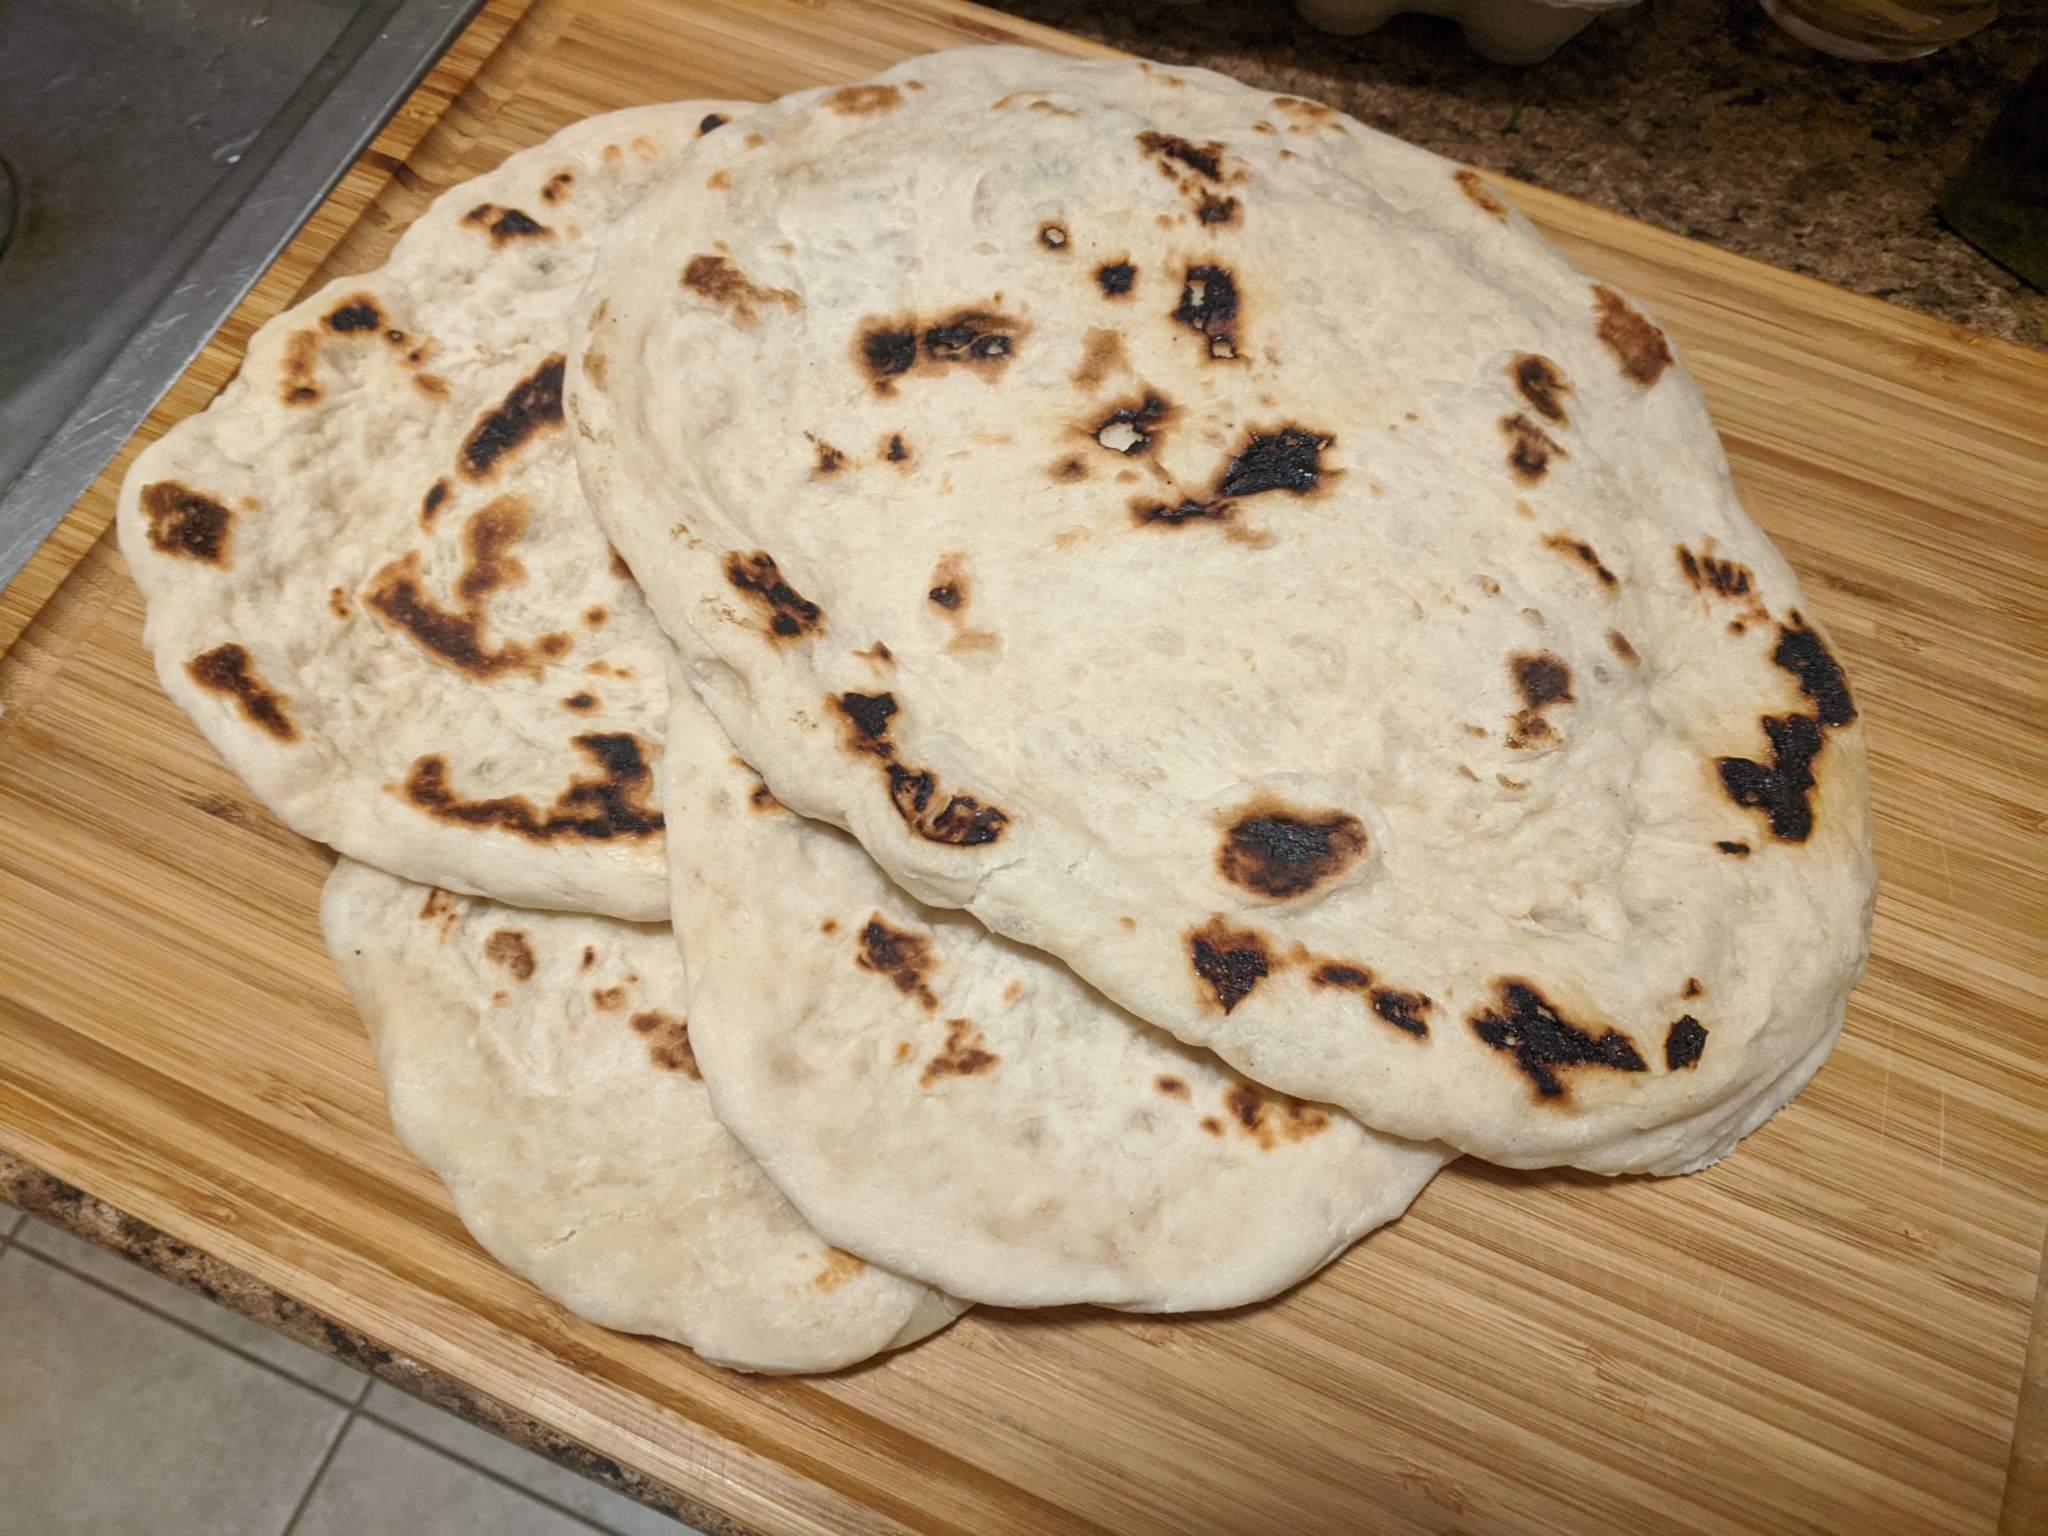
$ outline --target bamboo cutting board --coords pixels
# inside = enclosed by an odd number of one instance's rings
[[[1454,1166],[1400,1223],[1277,1303],[1201,1320],[976,1312],[927,1345],[830,1380],[755,1380],[718,1373],[677,1348],[585,1326],[486,1260],[391,1134],[365,1040],[320,948],[314,914],[328,858],[265,815],[158,691],[139,641],[141,604],[104,537],[112,477],[81,505],[40,575],[39,605],[0,669],[0,1146],[690,1496],[706,1523],[772,1531],[1981,1531],[1999,1521],[2048,1195],[2048,1086],[2043,1073],[2044,514],[2048,501],[2048,360],[1510,184],[1501,187],[1592,273],[1634,291],[1668,324],[1705,388],[1748,505],[1793,561],[1846,660],[1869,726],[1881,893],[1872,963],[1835,1056],[1804,1095],[1730,1160],[1695,1178],[1657,1182]],[[659,98],[762,95],[867,73],[911,51],[997,37],[1082,46],[948,0],[496,1],[483,71],[390,174],[354,224],[315,223],[289,260],[320,275],[370,265],[431,193],[584,114]],[[189,410],[228,374],[255,312],[246,307],[173,399]]]

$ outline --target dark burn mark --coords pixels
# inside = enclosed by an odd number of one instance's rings
[[[1065,226],[1056,222],[1049,222],[1042,225],[1038,233],[1039,242],[1048,249],[1063,252],[1068,248],[1069,234]]]
[[[952,553],[942,556],[932,571],[932,585],[924,597],[950,614],[961,612],[975,589],[967,576],[967,555]]]
[[[1254,434],[1227,466],[1215,489],[1219,498],[1240,498],[1277,490],[1303,496],[1317,486],[1322,473],[1319,455],[1334,442],[1333,437],[1290,425],[1272,433]]]
[[[1088,478],[1088,469],[1086,464],[1079,456],[1069,456],[1053,466],[1050,473],[1054,480],[1064,482],[1077,481]]]
[[[509,639],[492,650],[485,641],[488,624],[485,609],[490,595],[525,579],[525,566],[509,552],[524,535],[530,513],[527,502],[509,494],[496,499],[466,520],[462,534],[463,563],[454,588],[460,606],[453,611],[443,608],[428,594],[421,576],[420,552],[413,550],[378,571],[363,600],[386,621],[405,631],[421,648],[440,661],[472,677],[487,680],[511,671],[538,675],[545,660],[561,655],[567,648],[566,635],[546,635],[530,643]]]
[[[1090,433],[1100,446],[1127,456],[1148,452],[1163,432],[1166,424],[1176,413],[1172,404],[1156,391],[1148,391],[1142,395],[1124,401],[1098,422]]]
[[[893,762],[887,765],[891,799],[905,822],[926,841],[957,847],[980,846],[998,840],[1008,820],[1007,814],[994,806],[983,806],[973,795],[951,794],[936,812],[930,809],[938,785],[929,771],[909,769]]]
[[[915,329],[869,329],[860,337],[861,360],[879,384],[888,377],[907,372],[916,364],[918,355]]]
[[[1500,418],[1499,427],[1509,446],[1507,462],[1516,481],[1524,485],[1534,485],[1544,478],[1553,459],[1569,459],[1569,453],[1523,412]]]
[[[1551,653],[1516,653],[1509,658],[1510,672],[1525,707],[1511,717],[1506,740],[1510,748],[1527,749],[1553,740],[1556,734],[1544,713],[1554,705],[1575,703],[1570,670],[1563,659]]]
[[[928,1089],[943,1078],[951,1076],[973,1076],[990,1069],[1001,1061],[999,1056],[987,1050],[985,1039],[968,1018],[955,1018],[946,1020],[946,1038],[940,1050],[924,1067],[920,1075],[920,1087]]]
[[[1335,988],[1364,992],[1372,986],[1373,974],[1369,968],[1341,962],[1323,962],[1310,974],[1310,984],[1316,988]]]
[[[1228,270],[1212,264],[1198,264],[1187,268],[1179,302],[1173,312],[1173,319],[1210,339],[1210,356],[1227,359],[1236,356],[1236,327],[1240,306],[1240,297],[1234,278]]]
[[[523,796],[503,796],[477,801],[465,800],[449,788],[446,760],[438,755],[423,756],[412,765],[402,790],[404,797],[429,816],[451,823],[505,831],[537,843],[573,840],[600,842],[652,836],[663,831],[663,816],[645,803],[652,786],[652,773],[639,739],[633,735],[592,733],[574,737],[574,744],[598,766],[598,775],[574,777],[544,813]]]
[[[1189,931],[1186,937],[1192,967],[1225,1015],[1232,1011],[1273,969],[1264,937],[1255,931],[1230,929],[1217,914],[1202,928]]]
[[[598,699],[588,692],[580,692],[561,700],[562,706],[573,713],[586,713],[597,707]]]
[[[1217,868],[1230,883],[1275,899],[1299,896],[1335,878],[1363,857],[1369,843],[1365,827],[1356,817],[1338,810],[1304,811],[1269,799],[1240,809],[1226,827],[1217,855]]]
[[[933,773],[901,764],[887,732],[898,707],[893,695],[850,692],[828,698],[831,704],[850,725],[845,740],[849,751],[878,758],[884,768],[892,803],[910,829],[928,841],[955,847],[981,846],[999,839],[1009,819],[1006,813],[967,794],[951,794],[934,810],[939,788]]]
[[[928,978],[936,965],[928,937],[891,927],[878,913],[873,913],[861,930],[855,962],[858,968],[886,977],[903,993],[914,998],[928,1011],[936,1009],[936,999],[928,984]]]
[[[956,365],[972,367],[990,382],[1000,375],[1028,329],[1021,321],[989,308],[964,308],[950,313],[927,325],[910,316],[865,322],[855,339],[853,351],[856,364],[868,375],[878,395],[893,394],[896,379],[919,370],[940,371]]]
[[[766,632],[777,641],[818,633],[824,628],[820,607],[801,596],[781,577],[776,561],[763,550],[745,554],[736,551],[727,555],[724,569],[727,581],[751,600],[764,619]]]
[[[449,484],[445,478],[435,480],[422,499],[420,519],[423,528],[431,529],[439,510],[449,494]]]
[[[1525,401],[1544,418],[1555,424],[1568,424],[1568,417],[1563,401],[1574,389],[1553,361],[1539,354],[1519,354],[1507,370],[1515,387]]]
[[[1568,1099],[1568,1087],[1556,1069],[1594,1067],[1633,1073],[1648,1069],[1629,1037],[1611,1028],[1597,1036],[1565,1018],[1528,982],[1507,977],[1496,982],[1498,997],[1494,1007],[1472,1014],[1468,1021],[1481,1042],[1494,1050],[1510,1052],[1542,1101]]]
[[[1858,717],[1843,672],[1817,633],[1807,626],[1795,610],[1788,625],[1781,627],[1780,639],[1773,652],[1773,663],[1797,677],[1802,693],[1815,704],[1817,717],[1823,727],[1846,727]]]
[[[795,293],[787,289],[762,287],[751,282],[739,268],[723,255],[699,254],[688,262],[680,278],[681,286],[726,310],[733,325],[742,330],[753,329],[758,322],[760,310],[772,302],[792,313],[802,306]]]
[[[1144,131],[1137,136],[1137,142],[1146,153],[1154,157],[1162,173],[1171,179],[1178,179],[1178,174],[1173,168],[1174,162],[1183,165],[1205,179],[1214,182],[1222,180],[1221,156],[1225,146],[1217,141],[1196,145],[1183,138],[1154,131]]]
[[[941,362],[978,361],[1008,357],[1012,338],[1004,330],[1007,323],[1002,317],[980,312],[968,312],[926,329],[923,340],[926,357]]]
[[[196,560],[226,569],[230,566],[232,513],[220,502],[174,482],[160,481],[143,488],[139,501],[147,523],[150,546],[165,555]]]
[[[1204,1116],[1199,1123],[1203,1131],[1213,1137],[1219,1137],[1223,1135],[1225,1127],[1222,1119],[1212,1116]]]
[[[1475,171],[1469,168],[1461,168],[1454,172],[1453,179],[1463,193],[1475,206],[1503,223],[1507,222],[1507,210],[1486,185]]]
[[[1597,332],[1600,341],[1615,358],[1624,377],[1645,388],[1653,386],[1674,360],[1664,334],[1615,290],[1596,284],[1592,290],[1598,315]]]
[[[645,1038],[650,1058],[658,1069],[679,1072],[694,1081],[701,1081],[701,1074],[689,1038],[687,1022],[656,1010],[635,1014],[629,1022],[631,1028]]]
[[[1714,844],[1721,853],[1737,857],[1747,857],[1752,850],[1748,842],[1723,840]]]
[[[884,642],[877,640],[866,650],[852,653],[858,658],[867,661],[876,666],[893,665],[893,654]]]
[[[462,445],[458,469],[464,478],[474,481],[490,478],[504,458],[536,436],[556,429],[562,424],[564,356],[558,353],[547,358],[534,373],[514,386],[501,405],[480,419]]]
[[[1241,1083],[1227,1090],[1224,1097],[1226,1106],[1238,1123],[1247,1130],[1256,1130],[1263,1118],[1264,1106],[1264,1095],[1253,1085]]]
[[[485,229],[495,245],[502,246],[516,240],[535,238],[550,233],[545,227],[517,208],[504,208],[485,202],[470,210],[464,217],[464,222]]]
[[[1562,533],[1552,533],[1544,536],[1542,542],[1547,548],[1575,559],[1594,575],[1602,586],[1612,589],[1618,585],[1618,578],[1602,561],[1591,544]]]
[[[1605,637],[1611,651],[1620,659],[1632,666],[1641,666],[1641,657],[1626,636],[1616,630],[1609,629]]]
[[[855,745],[858,750],[893,754],[893,747],[887,741],[890,721],[899,707],[890,693],[870,694],[847,692],[839,695],[834,702],[837,708],[851,724],[857,734]]]
[[[587,945],[582,949],[579,968],[586,971],[594,967],[597,957],[594,947]]]
[[[1695,1067],[1702,1055],[1709,1032],[1692,1015],[1685,1015],[1671,1023],[1667,1032],[1664,1051],[1667,1070],[1674,1071]]]
[[[1095,280],[1105,296],[1113,298],[1126,297],[1132,292],[1137,273],[1137,268],[1126,259],[1102,264],[1096,269]]]
[[[1433,1005],[1431,999],[1423,993],[1383,987],[1374,989],[1371,995],[1372,1009],[1383,1021],[1411,1036],[1426,1037],[1429,1031],[1425,1016]]]
[[[1140,497],[1131,502],[1135,520],[1140,526],[1159,525],[1178,527],[1191,522],[1228,522],[1235,518],[1235,504],[1228,501],[1198,501],[1186,497],[1177,505],[1170,506]]]
[[[325,317],[325,324],[331,331],[342,334],[376,331],[382,327],[383,321],[381,314],[373,299],[365,295],[356,295]]]
[[[731,119],[724,114],[710,113],[700,120],[698,131],[700,136],[712,132],[728,123]]]
[[[891,433],[882,446],[882,457],[891,464],[904,465],[912,458],[911,451],[900,433]]]
[[[845,455],[839,450],[828,443],[813,438],[816,451],[816,460],[813,474],[814,478],[832,475],[842,467],[845,461]]]
[[[286,698],[268,686],[252,666],[247,650],[241,644],[224,644],[192,658],[187,664],[188,675],[201,687],[233,697],[243,718],[279,741],[288,743],[296,740],[298,732],[286,709]]]
[[[1235,197],[1217,198],[1204,192],[1196,209],[1197,221],[1204,226],[1226,225],[1236,222],[1240,211],[1240,203]]]
[[[487,959],[506,970],[517,980],[523,981],[531,978],[536,968],[536,957],[524,932],[515,929],[505,928],[494,931],[485,941],[484,954]]]
[[[1696,977],[1688,977],[1681,990],[1681,997],[1690,1000],[1703,994],[1704,988]]]
[[[1813,830],[1811,795],[1816,783],[1812,765],[1823,747],[1825,729],[1844,727],[1858,718],[1842,670],[1820,639],[1796,611],[1782,628],[1772,661],[1797,679],[1802,693],[1815,706],[1813,715],[1764,716],[1760,721],[1772,753],[1769,767],[1741,757],[1720,757],[1717,766],[1724,789],[1737,804],[1764,812],[1773,837],[1784,842],[1806,842]]]
[[[1272,1150],[1280,1141],[1297,1142],[1322,1133],[1330,1124],[1329,1114],[1319,1107],[1285,1095],[1271,1094],[1249,1082],[1239,1082],[1224,1091],[1223,1104],[1231,1119],[1264,1150]]]
[[[1782,842],[1803,842],[1812,834],[1813,818],[1809,795],[1817,783],[1811,767],[1824,742],[1820,723],[1811,715],[1763,716],[1761,723],[1771,748],[1772,760],[1768,767],[1746,758],[1721,757],[1716,764],[1725,790],[1738,805],[1764,812],[1772,835]]]
[[[756,813],[765,815],[780,813],[785,809],[762,780],[750,792],[748,798],[749,807]]]
[[[566,170],[555,173],[549,177],[540,190],[540,196],[543,201],[552,205],[558,202],[567,194],[575,179],[574,173]]]
[[[1731,599],[1746,596],[1751,592],[1753,583],[1752,573],[1741,564],[1714,556],[1710,551],[1697,556],[1684,545],[1677,545],[1676,552],[1679,564],[1687,580],[1695,589]]]
[[[324,396],[324,390],[314,376],[320,349],[320,338],[317,332],[307,330],[292,333],[286,342],[282,367],[281,396],[287,406],[308,406],[318,402]]]
[[[1154,1088],[1160,1093],[1169,1097],[1187,1099],[1191,1094],[1186,1082],[1178,1077],[1170,1075],[1159,1075],[1154,1080]]]

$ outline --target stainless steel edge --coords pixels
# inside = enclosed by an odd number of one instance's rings
[[[298,92],[249,149],[252,177],[230,178],[208,197],[220,210],[196,209],[185,248],[169,247],[146,280],[162,291],[127,346],[0,498],[0,588],[10,582],[208,340],[485,2],[481,0],[389,0],[365,5],[335,41]]]

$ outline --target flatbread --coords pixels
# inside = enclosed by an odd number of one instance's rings
[[[1225,1308],[1265,1299],[1325,1265],[1369,1231],[1399,1216],[1450,1154],[1381,1136],[1337,1110],[1261,1091],[1213,1057],[1129,1016],[1045,955],[992,935],[964,913],[922,907],[893,885],[847,833],[783,810],[679,679],[665,762],[676,930],[690,971],[691,1040],[720,1116],[815,1227],[839,1246],[968,1299],[1024,1308],[1086,1301],[1148,1313]]]
[[[298,832],[408,877],[525,904],[656,920],[665,916],[664,859],[655,768],[666,707],[661,633],[583,506],[560,416],[561,373],[573,303],[608,225],[736,106],[699,101],[611,114],[581,123],[445,194],[406,232],[383,269],[331,283],[254,335],[242,371],[206,412],[178,424],[139,456],[120,493],[120,546],[149,606],[145,634],[164,686],[265,803]]]
[[[1281,1091],[1342,1105],[1374,1127],[1513,1164],[1678,1172],[1712,1161],[1798,1089],[1826,1055],[1863,962],[1873,888],[1862,731],[1845,681],[1784,560],[1740,509],[1702,399],[1661,332],[1627,296],[1578,272],[1472,174],[1322,107],[1193,71],[980,49],[915,59],[867,84],[793,97],[719,140],[620,226],[595,277],[569,395],[586,489],[667,627],[706,653],[692,677],[741,750],[793,810],[844,825],[907,890],[1059,957],[1125,1007]]]
[[[831,1371],[926,1336],[962,1311],[961,1303],[832,1248],[804,1223],[715,1119],[691,1054],[680,961],[668,929],[588,916],[526,912],[403,881],[344,858],[323,893],[322,923],[329,950],[368,1027],[398,1133],[411,1152],[446,1182],[463,1223],[490,1254],[579,1315],[608,1327],[675,1339],[722,1366],[771,1373]]]

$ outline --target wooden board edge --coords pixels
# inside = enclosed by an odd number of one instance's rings
[[[287,246],[168,389],[13,580],[0,590],[0,657],[5,657],[36,615],[52,601],[111,524],[120,484],[136,454],[178,420],[204,408],[234,374],[250,334],[324,278],[331,260],[391,185],[406,179],[406,167],[448,115],[471,95],[477,80],[491,69],[533,9],[559,10],[563,0],[488,0],[480,11],[304,223]]]

